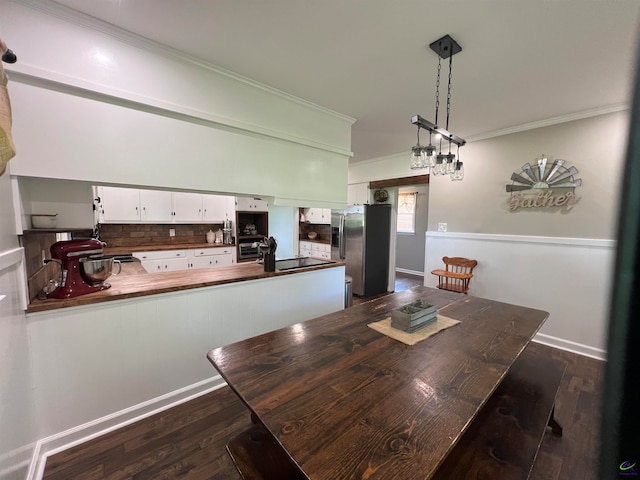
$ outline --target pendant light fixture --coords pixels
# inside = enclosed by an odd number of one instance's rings
[[[410,165],[411,169],[425,169],[432,175],[449,175],[452,180],[462,180],[464,176],[463,164],[459,158],[459,147],[464,146],[466,141],[449,131],[451,102],[452,66],[452,57],[463,49],[449,34],[428,45],[438,56],[438,62],[436,88],[435,124],[417,115],[412,118],[411,123],[418,127],[417,135],[418,139],[416,146],[412,147]],[[446,109],[446,123],[444,128],[438,125],[440,79],[441,79],[441,62],[448,58],[449,64]],[[425,147],[421,145],[419,139],[421,129],[427,130],[429,134],[429,145]],[[432,144],[432,137],[434,133],[439,141],[438,149]],[[451,152],[452,144],[457,146],[456,155]],[[443,141],[448,148],[448,153],[443,153]]]

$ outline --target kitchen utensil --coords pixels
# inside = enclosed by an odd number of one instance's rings
[[[57,224],[57,214],[32,214],[31,217],[32,227],[35,229],[51,229],[56,228]]]
[[[103,284],[112,274],[115,275],[121,273],[121,265],[120,261],[116,260],[112,257],[101,257],[87,257],[80,259],[81,271],[83,277],[89,281],[89,283],[95,286]],[[113,274],[113,265],[118,264],[118,271]]]
[[[85,268],[81,265],[81,261],[90,257],[94,259],[102,258],[104,243],[96,239],[85,239],[79,240],[59,241],[50,246],[51,261],[60,262],[62,269],[61,280],[58,287],[46,297],[50,298],[64,299],[96,292],[110,288],[110,284],[99,279],[96,283],[84,273]],[[98,275],[98,271],[91,273],[95,265],[86,265],[90,275]],[[109,276],[112,270],[109,269]]]

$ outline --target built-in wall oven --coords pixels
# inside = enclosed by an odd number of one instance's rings
[[[239,260],[253,259],[260,258],[260,254],[259,249],[257,242],[249,242],[245,243],[239,243]]]

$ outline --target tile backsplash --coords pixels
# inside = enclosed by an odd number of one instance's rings
[[[25,248],[25,264],[27,276],[29,299],[31,302],[51,279],[60,280],[60,264],[56,262],[43,263],[45,259],[51,259],[50,248],[52,244],[59,240],[59,235],[51,231],[47,231],[27,230],[20,238],[20,244]],[[86,238],[90,238],[92,231],[90,228],[85,230],[77,230],[69,233],[72,239]]]
[[[222,224],[102,224],[100,227],[99,239],[106,243],[108,247],[126,247],[156,245],[189,244],[197,244],[206,243],[206,234],[209,230],[216,231],[222,228]],[[175,236],[170,236],[170,229],[175,230]]]

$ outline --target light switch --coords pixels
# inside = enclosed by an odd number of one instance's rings
[[[176,233],[175,234],[175,229],[173,228],[172,227],[169,231],[169,236],[171,237],[175,237]]]
[[[441,232],[446,232],[447,230],[447,223],[438,223],[438,231]]]

